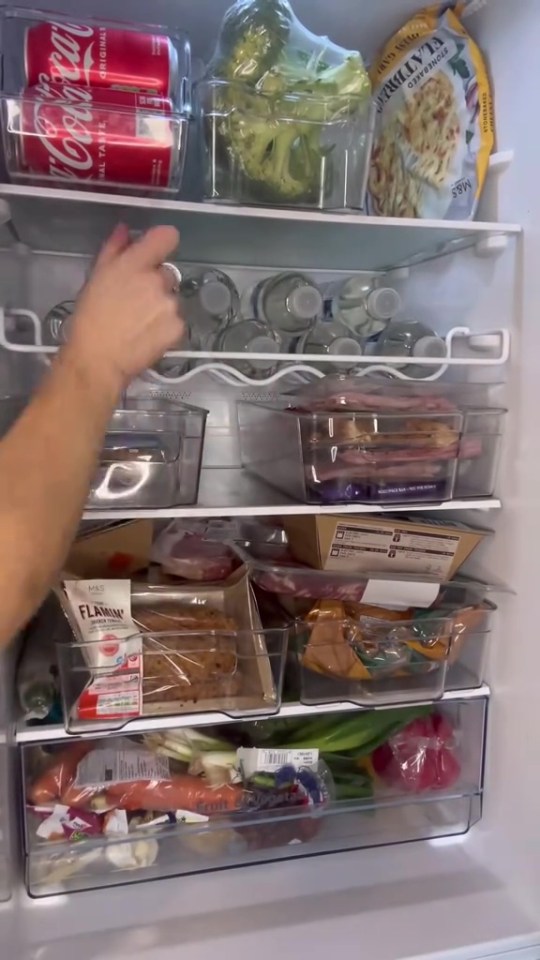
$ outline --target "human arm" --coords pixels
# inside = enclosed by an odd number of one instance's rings
[[[72,320],[69,339],[38,391],[0,445],[0,648],[8,643],[39,606],[61,568],[79,523],[110,415],[129,381],[159,358],[182,337],[183,325],[177,313],[178,298],[172,295],[170,275],[158,267],[177,246],[178,232],[170,227],[154,228],[134,244],[130,244],[126,227],[118,227],[102,249],[90,279],[79,298]]]

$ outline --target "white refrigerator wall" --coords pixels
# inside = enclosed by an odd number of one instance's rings
[[[540,162],[534,82],[540,38],[540,3],[536,0],[491,0],[471,23],[489,59],[495,84],[498,148],[516,152],[491,201],[499,208],[483,214],[524,224],[524,241],[497,260],[485,261],[465,253],[414,269],[414,307],[443,316],[445,324],[458,314],[480,331],[510,324],[514,339],[508,391],[510,414],[500,487],[504,510],[478,519],[498,531],[482,555],[482,566],[517,592],[502,599],[500,618],[493,636],[488,678],[493,687],[486,767],[486,793],[483,821],[461,840],[418,844],[260,867],[31,902],[18,886],[11,903],[0,908],[0,937],[7,956],[36,960],[122,960],[134,957],[143,960],[210,960],[218,950],[224,957],[265,960],[305,949],[316,960],[360,949],[369,960],[410,960],[421,957],[454,960],[507,956],[511,947],[522,947],[521,960],[536,960],[540,954],[540,834],[536,809],[540,785],[540,725],[535,717],[540,659],[537,647],[537,598],[539,594],[535,549],[540,540],[540,329],[537,318],[540,302],[540,193],[536,181]],[[335,40],[370,51],[420,4],[415,0],[381,0],[376,4],[337,0],[331,5],[299,0],[294,7],[314,30],[330,32]],[[131,17],[161,19],[167,6],[175,23],[198,24],[195,51],[205,55],[211,47],[203,28],[226,2],[156,3],[151,12],[143,1],[128,4]],[[95,11],[112,15],[111,4],[94,0]],[[80,260],[69,269],[70,282],[83,274]],[[53,281],[63,283],[62,266]]]

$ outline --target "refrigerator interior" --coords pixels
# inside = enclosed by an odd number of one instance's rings
[[[536,316],[540,295],[540,203],[536,182],[540,161],[531,78],[540,36],[540,10],[534,0],[486,0],[467,22],[487,57],[494,86],[499,164],[494,166],[478,215],[484,221],[520,224],[524,229],[493,257],[482,245],[431,260],[427,253],[437,228],[376,225],[367,229],[346,217],[228,213],[176,209],[174,204],[112,200],[97,202],[0,186],[20,242],[6,226],[1,231],[0,279],[3,305],[43,313],[54,303],[77,292],[101,238],[118,218],[139,229],[152,222],[175,222],[183,232],[182,257],[238,267],[238,277],[260,277],[268,267],[296,266],[315,271],[392,266],[423,249],[422,261],[402,281],[408,307],[443,333],[461,324],[478,333],[508,327],[512,337],[511,362],[504,367],[462,368],[470,379],[506,380],[502,393],[509,410],[498,488],[503,509],[456,514],[460,518],[496,530],[468,570],[510,585],[514,592],[498,597],[486,679],[491,689],[481,820],[462,836],[250,867],[34,900],[24,892],[16,820],[15,775],[4,772],[16,763],[13,725],[9,720],[0,747],[1,856],[8,849],[11,899],[0,905],[0,935],[11,956],[47,960],[139,957],[143,960],[207,960],[218,950],[227,957],[266,958],[304,948],[318,960],[331,952],[362,949],[368,960],[473,960],[497,956],[536,960],[540,954],[540,846],[536,800],[540,786],[540,739],[534,722],[538,668],[535,547],[539,538],[538,479],[540,438],[537,426],[540,337]],[[199,513],[241,511],[248,501],[262,513],[284,507],[284,499],[239,477],[239,454],[232,413],[237,396],[266,399],[269,388],[225,385],[208,374],[172,387],[177,397],[208,408],[211,414]],[[375,5],[335,0],[331,13],[322,0],[298,0],[294,10],[314,30],[372,56],[380,42],[421,5],[415,0],[381,0]],[[186,24],[196,55],[207,58],[225,0],[155,2],[150,13],[144,0],[130,0],[129,17]],[[44,371],[41,359],[0,351],[2,394],[27,391]],[[167,390],[168,386],[143,380],[131,387],[137,394]],[[3,676],[11,692],[12,657],[4,657]],[[93,13],[111,16],[111,4],[94,0]],[[118,1],[114,13],[127,16]]]

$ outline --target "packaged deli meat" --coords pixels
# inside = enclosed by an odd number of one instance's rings
[[[58,595],[73,630],[73,642],[62,645],[58,650],[65,721],[69,731],[86,730],[89,724],[97,724],[101,728],[116,729],[135,717],[219,710],[239,716],[279,709],[283,671],[288,633],[287,628],[263,630],[246,574],[240,571],[220,585],[150,586],[122,581],[111,583],[124,585],[124,605],[110,606],[106,600],[109,581],[68,581]],[[78,605],[86,608],[83,619],[72,599],[82,594],[94,597]]]
[[[465,4],[458,2],[453,11],[448,4],[432,5],[418,12],[387,42],[371,70],[378,126],[373,149],[368,187],[368,212],[382,216],[466,220],[474,216],[485,179],[494,142],[493,109],[488,73],[480,50],[462,25],[460,15]]]

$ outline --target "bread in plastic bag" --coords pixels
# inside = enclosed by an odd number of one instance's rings
[[[378,121],[378,128],[373,149],[367,201],[368,212],[380,216],[468,220],[474,216],[487,172],[494,141],[493,106],[487,70],[480,50],[464,28],[459,17],[462,3],[453,12],[446,4],[430,6],[414,15],[387,43],[371,71]]]

